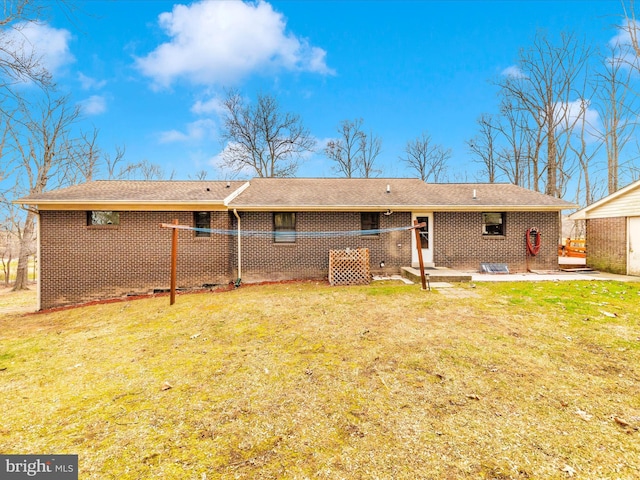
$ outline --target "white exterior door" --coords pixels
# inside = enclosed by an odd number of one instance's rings
[[[427,226],[420,228],[420,247],[422,251],[423,262],[425,267],[434,267],[433,252],[433,213],[421,212],[414,212],[412,215],[412,220],[416,220],[420,223],[424,222]],[[412,232],[412,267],[419,267],[419,263],[418,252],[416,242],[415,233]]]
[[[628,220],[627,238],[628,244],[627,271],[629,275],[640,276],[640,217],[629,217]]]

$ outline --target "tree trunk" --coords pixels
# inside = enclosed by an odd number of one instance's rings
[[[557,148],[555,132],[556,125],[555,120],[556,111],[553,107],[553,98],[550,86],[547,93],[547,110],[545,122],[546,122],[547,146],[547,178],[546,193],[551,196],[558,197],[557,173]]]
[[[26,218],[25,227],[20,238],[18,261],[18,265],[16,271],[16,279],[12,291],[24,290],[28,289],[28,262],[31,252],[30,247],[33,239],[35,215],[33,212],[29,211]]]
[[[8,257],[9,258],[4,258],[3,261],[4,282],[4,286],[7,287],[9,286],[11,271],[11,263],[13,259],[10,253]]]
[[[611,136],[611,150],[609,154],[608,163],[608,194],[614,194],[618,189],[618,168],[619,162],[618,158],[619,152],[618,153],[617,134],[616,129],[618,128],[616,124],[612,129]]]

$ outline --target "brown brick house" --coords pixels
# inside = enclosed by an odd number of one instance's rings
[[[528,260],[530,269],[556,269],[560,210],[575,207],[570,203],[508,184],[427,184],[417,179],[395,179],[257,178],[250,181],[98,181],[23,198],[16,202],[38,211],[40,308],[45,308],[169,288],[171,233],[159,225],[173,220],[196,229],[179,232],[178,287],[191,288],[229,283],[240,278],[245,282],[285,279],[326,278],[328,271],[328,251],[334,249],[368,247],[373,273],[398,273],[403,266],[417,265],[417,247],[410,227],[415,219],[428,224],[421,236],[421,249],[427,265],[477,271],[481,262],[506,263],[512,272],[526,270],[525,232],[532,227],[540,228],[544,241],[539,255]]]
[[[636,181],[612,194],[570,215],[569,220],[585,220],[586,230],[587,265],[598,270],[627,275],[640,275],[640,181]]]

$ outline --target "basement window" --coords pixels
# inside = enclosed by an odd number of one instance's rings
[[[87,226],[114,226],[120,224],[120,212],[108,211],[87,211]]]
[[[296,238],[296,217],[294,212],[280,212],[273,214],[274,236],[274,242],[279,243],[294,243]]]
[[[489,213],[482,213],[482,232],[483,236],[505,236],[505,214],[500,212],[491,212]]]
[[[208,231],[211,227],[211,212],[194,212],[194,227],[197,229],[207,229],[205,230],[195,230],[195,237],[210,237],[212,232]]]

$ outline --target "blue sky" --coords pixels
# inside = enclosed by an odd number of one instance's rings
[[[33,33],[32,43],[54,73],[55,79],[83,108],[82,128],[100,130],[99,143],[106,152],[118,145],[126,147],[126,160],[133,163],[145,160],[161,165],[167,175],[173,171],[177,179],[193,178],[199,170],[208,170],[208,178],[231,178],[230,174],[216,168],[216,157],[221,151],[219,105],[225,88],[233,87],[253,100],[257,92],[276,94],[284,110],[298,113],[320,144],[334,136],[341,120],[363,118],[364,128],[382,137],[382,152],[376,163],[386,177],[416,176],[399,161],[406,143],[427,131],[435,142],[453,151],[448,170],[449,181],[481,181],[465,143],[477,133],[476,120],[483,113],[496,113],[498,101],[492,81],[516,62],[519,49],[530,46],[538,28],[555,35],[566,29],[602,48],[614,37],[623,12],[617,0],[583,1],[282,1],[251,3],[212,0],[192,3],[157,1],[79,1],[76,13],[55,11]],[[298,176],[335,176],[330,163],[320,151],[308,158],[298,171]]]

